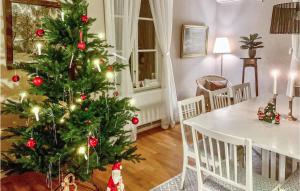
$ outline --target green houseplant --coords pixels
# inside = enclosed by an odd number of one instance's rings
[[[244,45],[239,46],[242,48],[240,49],[248,49],[249,56],[250,58],[254,58],[256,55],[256,49],[265,47],[261,44],[263,44],[263,42],[259,41],[256,40],[263,38],[261,37],[256,33],[254,34],[250,34],[249,37],[245,36],[239,37],[243,40],[239,41]]]

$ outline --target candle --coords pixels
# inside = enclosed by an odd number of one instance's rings
[[[64,21],[64,13],[65,12],[61,11],[61,20]]]
[[[38,55],[41,55],[42,45],[41,43],[37,43],[36,45],[38,53]]]
[[[273,70],[272,73],[273,79],[274,77],[273,90],[273,94],[277,94],[277,78],[279,74],[279,71],[277,70]]]
[[[36,121],[39,121],[39,114],[40,108],[38,106],[34,106],[36,107],[33,107],[32,111],[35,115]]]
[[[294,82],[296,75],[296,73],[295,72],[291,72],[289,78],[290,76],[290,82],[289,86],[290,84],[288,95],[289,97],[293,97],[294,95]]]
[[[93,62],[94,66],[97,68],[98,72],[101,72],[100,64],[100,60],[98,59],[94,59]]]
[[[22,104],[22,102],[27,95],[27,93],[25,92],[21,92],[20,95],[21,99],[20,101]]]

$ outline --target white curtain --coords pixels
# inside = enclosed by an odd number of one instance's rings
[[[121,71],[121,77],[120,81],[121,83],[120,92],[121,96],[128,97],[132,96],[133,92],[132,80],[131,79],[129,64],[129,59],[133,49],[134,42],[137,36],[138,22],[141,0],[105,0],[106,22],[106,34],[108,42],[109,43],[115,46],[115,53],[124,59],[117,59],[117,61],[122,63],[128,65],[125,69]]]
[[[300,34],[293,34],[292,37],[292,58],[290,68],[290,72],[295,72],[297,77],[296,78],[295,84],[298,85],[300,85],[300,51]],[[289,78],[288,82],[287,91],[287,95],[289,95],[290,89],[291,81]]]
[[[170,55],[170,49],[172,32],[173,12],[173,0],[149,0],[152,14],[153,16],[156,34],[162,53],[163,58],[162,67],[162,81],[164,112],[165,110],[165,119],[163,119],[162,124],[163,128],[167,128],[169,125],[173,126],[175,125],[177,105],[177,97],[176,92],[173,72],[172,63]]]

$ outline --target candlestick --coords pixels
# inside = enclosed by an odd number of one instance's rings
[[[293,114],[293,98],[295,97],[290,97],[289,100],[289,112],[287,116],[287,120],[291,121],[295,121],[298,119],[294,117]]]
[[[273,90],[273,94],[277,94],[277,78],[279,74],[279,71],[277,70],[273,70],[272,73],[272,75],[274,79]]]
[[[42,48],[42,44],[41,43],[37,43],[36,45],[38,53],[38,55],[41,55]]]
[[[294,95],[294,83],[296,75],[296,73],[295,72],[291,72],[289,76],[290,78],[290,82],[289,86],[290,84],[288,95],[289,97],[293,97]]]

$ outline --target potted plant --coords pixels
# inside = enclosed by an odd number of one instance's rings
[[[250,58],[254,58],[256,55],[256,49],[265,47],[261,45],[264,43],[260,41],[258,41],[256,40],[263,38],[261,37],[256,33],[254,34],[250,34],[249,37],[244,36],[240,37],[243,40],[239,41],[244,44],[240,46],[242,50],[243,49],[248,49],[248,53]]]

